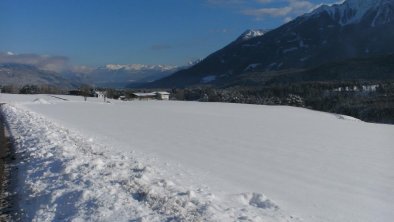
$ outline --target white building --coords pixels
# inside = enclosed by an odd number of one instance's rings
[[[102,99],[106,98],[106,92],[104,91],[95,91],[95,97],[100,98],[98,99]]]
[[[133,99],[144,100],[150,100],[157,99],[157,97],[156,93],[133,93],[132,96]]]
[[[170,93],[163,91],[161,92],[155,92],[156,94],[157,99],[162,100],[169,100],[170,96]]]
[[[153,99],[162,100],[169,100],[170,96],[170,93],[162,91],[163,92],[159,92],[143,93],[132,93],[133,99],[144,100],[155,100]]]

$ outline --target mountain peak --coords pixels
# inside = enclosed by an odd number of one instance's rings
[[[270,30],[262,29],[251,29],[247,30],[236,40],[240,41],[244,41],[257,37],[261,36],[268,32]]]
[[[385,23],[393,21],[394,15],[394,0],[347,0],[342,3],[330,5],[323,5],[314,10],[306,16],[318,16],[326,12],[332,19],[336,21],[343,26],[351,24],[359,23],[368,15],[372,15],[371,25],[374,26],[378,23]]]

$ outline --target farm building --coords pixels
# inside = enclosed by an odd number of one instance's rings
[[[153,92],[149,93],[133,93],[132,96],[133,99],[144,100],[169,100],[170,93],[166,92]]]
[[[151,100],[156,99],[157,96],[156,93],[133,93],[132,95],[132,99],[145,100]]]
[[[163,92],[156,92],[157,98],[157,99],[162,100],[169,100],[170,94],[170,93],[162,91]]]
[[[100,99],[102,99],[106,98],[106,92],[104,91],[95,91],[94,96]]]

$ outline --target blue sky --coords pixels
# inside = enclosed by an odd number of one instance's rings
[[[110,63],[127,64],[133,63],[182,65],[191,60],[203,58],[234,40],[246,29],[255,28],[269,29],[274,28],[322,3],[333,3],[335,0],[33,0],[0,0],[0,52],[28,53],[33,54],[62,56],[74,64],[96,66]]]

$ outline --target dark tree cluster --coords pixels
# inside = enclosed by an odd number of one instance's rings
[[[60,89],[54,86],[48,85],[35,85],[30,84],[22,86],[12,85],[8,85],[0,86],[1,92],[5,93],[20,94],[62,94],[66,93],[66,91],[62,89]]]
[[[217,102],[240,103],[253,104],[276,105],[288,105],[341,114],[352,116],[368,122],[394,123],[394,82],[387,81],[385,82],[368,81],[362,82],[359,81],[355,82],[314,82],[274,85],[258,87],[238,87],[221,89],[205,87],[198,88],[172,89],[172,99],[177,100],[197,101],[206,102]]]

